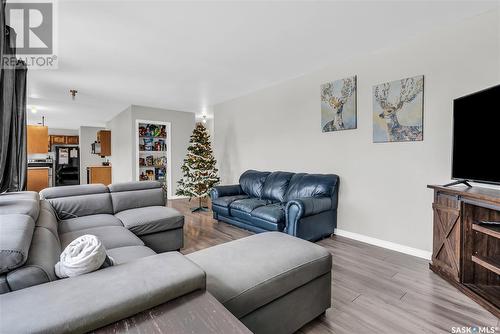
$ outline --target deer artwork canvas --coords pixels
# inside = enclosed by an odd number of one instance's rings
[[[354,129],[357,127],[356,110],[356,76],[352,76],[344,79],[338,80],[321,85],[321,124],[323,132],[327,132],[350,129]]]
[[[414,76],[416,77],[407,78],[377,85],[373,87],[373,142],[382,142],[423,141],[423,76]]]

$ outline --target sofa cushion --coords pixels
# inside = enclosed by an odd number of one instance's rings
[[[39,201],[40,197],[38,193],[34,191],[21,191],[19,192],[10,192],[4,193],[0,195],[0,203],[2,198],[6,200],[9,199],[13,199],[18,200],[25,199]]]
[[[41,196],[51,204],[60,220],[73,218],[97,214],[112,214],[113,210],[110,195],[107,187],[101,184],[89,184],[82,185],[46,188],[40,192]]]
[[[10,292],[11,290],[7,282],[6,275],[4,274],[0,274],[0,294],[2,294]]]
[[[40,210],[38,218],[34,225],[37,227],[42,227],[49,230],[53,234],[57,241],[59,240],[58,223],[56,215],[51,205],[45,200],[40,200]]]
[[[40,193],[41,197],[45,199],[51,199],[64,197],[92,195],[102,193],[110,193],[107,187],[101,184],[86,184],[84,185],[67,186],[59,187],[54,187],[43,189]]]
[[[197,264],[207,273],[207,290],[238,318],[242,317],[259,308],[277,299],[295,289],[329,272],[332,266],[331,254],[322,247],[313,243],[278,232],[267,232],[204,249],[187,255],[188,258]],[[258,263],[258,266],[249,266],[248,263]]]
[[[184,223],[184,216],[176,210],[172,208],[161,206],[149,206],[147,207],[138,208],[122,211],[115,215],[123,224],[128,229],[136,235],[143,235],[165,231],[182,227]]]
[[[0,215],[0,273],[7,272],[23,265],[27,259],[35,226],[33,219],[29,215],[13,214],[6,215]]]
[[[166,203],[163,189],[161,183],[156,181],[144,181],[140,182],[131,182],[112,184],[108,186],[111,193],[113,208],[113,212],[116,213],[126,210],[150,206],[164,206]]]
[[[145,246],[125,246],[127,247],[122,247],[106,250],[107,254],[115,260],[115,264],[119,264],[135,260],[144,257],[153,255],[157,254],[153,250]]]
[[[10,193],[0,194],[0,215],[15,214],[29,215],[35,222],[38,217],[40,207],[38,194],[34,192],[14,192]]]
[[[36,227],[33,236],[26,263],[21,267],[7,273],[7,280],[11,290],[18,290],[55,280],[57,279],[54,269],[55,264],[58,262],[61,251],[59,239],[48,229],[43,227]]]
[[[271,204],[264,206],[258,207],[251,212],[251,216],[278,224],[284,224],[285,218],[284,205],[280,203],[274,203],[276,204]]]
[[[283,202],[285,198],[285,194],[288,188],[290,180],[294,174],[290,172],[283,172],[279,171],[277,172],[273,172],[268,175],[263,186],[262,193],[262,198],[280,202]]]
[[[106,226],[102,227],[96,227],[60,234],[61,246],[63,249],[76,238],[86,234],[95,235],[102,243],[106,249],[129,246],[142,246],[145,244],[138,237],[124,227],[118,226]]]
[[[286,193],[286,201],[302,198],[311,197],[332,197],[337,187],[337,184],[339,180],[338,176],[333,174],[313,174],[297,173],[291,178],[288,189]]]
[[[238,210],[248,214],[258,207],[263,206],[269,204],[269,201],[261,199],[255,198],[249,198],[245,199],[242,199],[234,201],[230,204],[230,209],[233,210]]]
[[[109,214],[95,214],[97,215],[92,215],[75,218],[63,220],[59,222],[59,233],[64,233],[76,231],[95,227],[110,226],[123,226],[120,220],[113,215]]]
[[[244,199],[248,198],[248,195],[236,195],[232,196],[229,196],[219,197],[215,199],[212,200],[212,205],[216,205],[221,206],[227,208],[233,202],[240,199]]]
[[[248,170],[243,173],[240,177],[239,182],[242,189],[245,193],[251,197],[261,198],[262,194],[262,189],[267,176],[271,173],[267,172],[262,172],[254,170]]]

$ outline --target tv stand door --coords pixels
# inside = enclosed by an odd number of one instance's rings
[[[461,218],[460,201],[459,196],[445,193],[440,191],[435,191],[433,207],[434,216],[433,221],[433,243],[432,266],[443,274],[458,282],[460,281],[461,245]]]

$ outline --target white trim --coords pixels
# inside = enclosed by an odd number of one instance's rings
[[[392,242],[379,239],[371,237],[356,233],[351,232],[338,229],[335,229],[335,234],[344,237],[377,246],[395,251],[414,256],[428,260],[431,260],[432,252],[427,251],[399,244]]]
[[[167,138],[167,183],[167,198],[173,198],[172,193],[172,168],[171,145],[172,134],[171,129],[171,122],[166,122],[150,120],[146,120],[136,119],[135,125],[136,143],[135,145],[136,159],[135,163],[136,167],[136,180],[139,181],[140,170],[139,165],[139,124],[141,123],[158,124],[166,126]]]

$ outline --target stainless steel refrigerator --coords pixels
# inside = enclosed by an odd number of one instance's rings
[[[75,146],[56,146],[55,150],[56,156],[55,173],[55,186],[76,185],[80,184],[80,156],[79,147]]]

